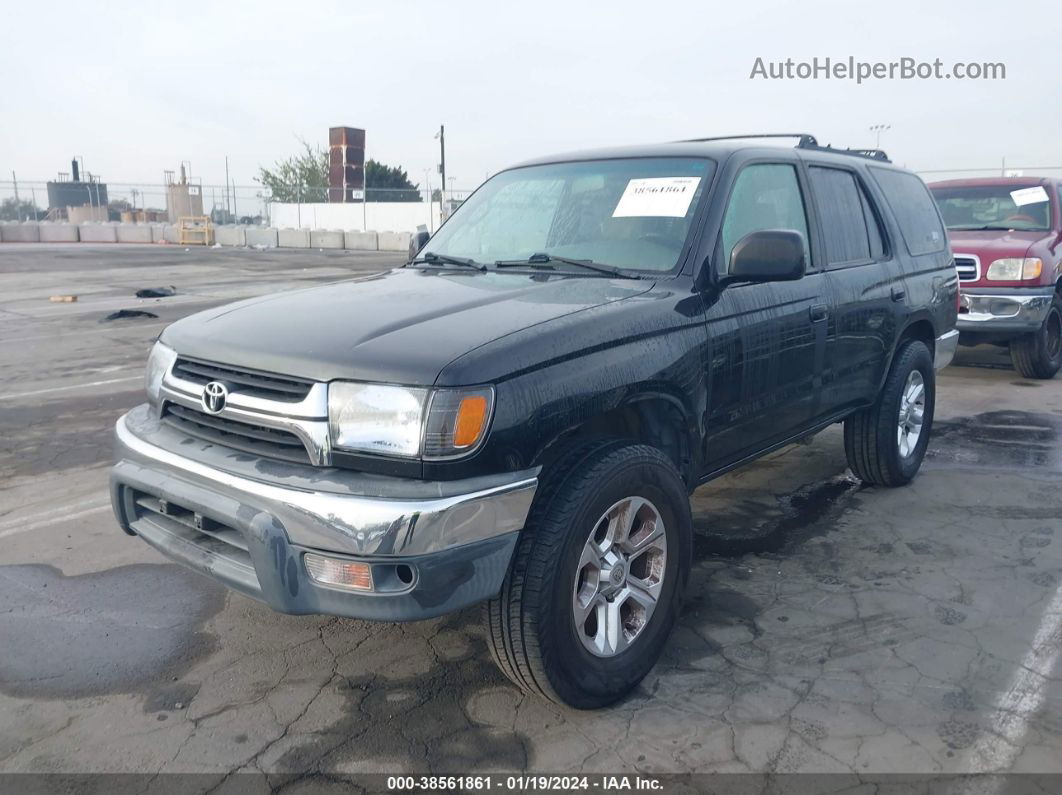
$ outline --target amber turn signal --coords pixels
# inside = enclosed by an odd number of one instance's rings
[[[485,396],[479,395],[462,398],[459,407],[454,430],[453,447],[458,448],[465,448],[474,445],[478,440],[486,423],[488,415],[488,402]]]

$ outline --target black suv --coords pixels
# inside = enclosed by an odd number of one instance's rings
[[[489,647],[502,670],[523,689],[584,709],[608,704],[633,689],[654,664],[679,612],[692,557],[689,492],[717,475],[842,420],[849,466],[866,483],[897,487],[916,475],[928,443],[934,410],[934,371],[949,361],[956,345],[957,277],[937,207],[920,178],[890,164],[881,152],[833,150],[804,135],[794,148],[769,147],[739,139],[711,139],[551,156],[507,169],[485,183],[404,267],[366,278],[251,300],[191,316],[166,328],[151,354],[146,379],[149,402],[119,419],[111,495],[120,525],[170,557],[286,613],[323,613],[388,621],[421,620],[483,601]]]

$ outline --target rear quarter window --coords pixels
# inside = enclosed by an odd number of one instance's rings
[[[870,171],[883,193],[888,204],[897,220],[901,234],[911,254],[916,256],[944,251],[947,246],[947,239],[936,204],[924,182],[914,174],[870,166]]]

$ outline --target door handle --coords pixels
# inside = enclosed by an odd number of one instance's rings
[[[892,301],[897,302],[904,300],[906,295],[906,291],[902,288],[893,286],[891,290],[891,297]]]
[[[810,318],[812,322],[819,322],[824,320],[827,318],[828,312],[827,305],[823,304],[818,304],[810,306],[809,310]]]

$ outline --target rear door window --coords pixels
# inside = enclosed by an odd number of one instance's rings
[[[901,234],[911,254],[916,256],[944,251],[947,246],[947,238],[941,222],[937,206],[927,188],[920,178],[910,173],[875,167],[869,168],[885,196],[887,202],[897,220]]]
[[[812,191],[815,197],[824,236],[827,267],[835,267],[853,263],[869,261],[872,257],[871,236],[868,228],[866,212],[866,201],[854,175],[849,171],[833,168],[812,166],[810,170]],[[880,249],[880,235],[878,235],[878,246]]]

